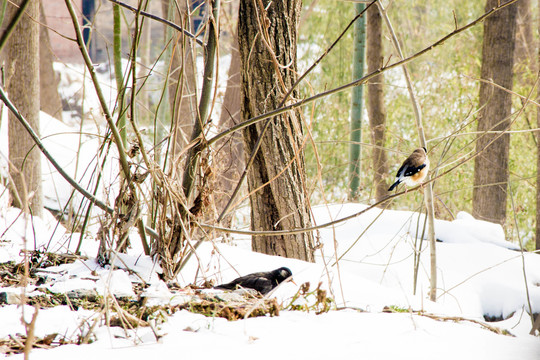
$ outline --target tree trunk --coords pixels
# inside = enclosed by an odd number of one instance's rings
[[[296,45],[297,41],[297,23],[301,8],[301,0],[270,1],[266,0],[240,1],[238,34],[240,54],[242,65],[242,116],[245,120],[277,108],[287,90],[291,88],[296,78],[297,70]],[[263,136],[261,146],[248,173],[248,186],[250,193],[251,217],[251,230],[284,230],[309,227],[311,223],[308,200],[305,188],[305,179],[304,156],[301,147],[303,135],[300,110],[295,110],[284,114],[274,117],[267,131]],[[254,251],[311,261],[314,261],[313,250],[313,238],[310,232],[283,236],[253,236],[252,247]],[[261,134],[264,122],[247,127],[243,133],[246,150],[250,154]],[[296,90],[291,98],[299,98]]]
[[[386,141],[386,113],[384,101],[384,75],[382,74],[370,80],[367,84],[367,109],[371,132],[373,147],[372,155],[373,169],[373,186],[376,201],[380,201],[387,196],[387,184],[385,180],[389,170],[386,151],[384,149]],[[367,12],[367,74],[375,71],[383,66],[382,20],[378,6],[372,6]]]
[[[22,16],[7,44],[7,89],[10,99],[39,135],[39,112],[40,108],[39,79],[39,30],[38,23],[33,19],[39,19],[39,1],[31,1],[26,10],[27,16]],[[42,216],[41,154],[38,148],[33,146],[33,141],[14,115],[10,113],[8,130],[9,142],[9,158],[15,169],[10,168],[10,174],[14,182],[14,188],[11,193],[16,207],[24,208],[27,203],[32,214],[38,216]],[[17,10],[15,6],[8,4],[8,15],[7,19],[11,19]],[[21,5],[22,1],[18,0],[14,4]]]
[[[352,87],[351,96],[350,134],[349,157],[349,200],[357,200],[359,195],[361,164],[361,151],[362,129],[363,99],[363,86]],[[354,24],[354,34],[352,68],[353,79],[356,80],[362,78],[364,73],[366,38],[365,16],[361,16]],[[356,14],[360,14],[365,9],[365,4],[359,3],[354,4]]]
[[[216,185],[216,209],[219,215],[229,200],[233,190],[239,179],[245,165],[243,157],[244,151],[243,139],[241,133],[235,132],[227,139],[218,145],[217,163],[218,171]],[[224,96],[219,123],[219,129],[224,130],[241,122],[241,88],[242,84],[240,55],[238,48],[238,38],[236,34],[232,36],[231,59],[228,75],[227,87]],[[228,226],[231,222],[231,217],[225,217],[223,225]]]
[[[49,29],[43,25],[39,27],[39,41],[40,43],[39,48],[40,68],[39,66],[40,76],[40,102],[41,110],[59,120],[62,120],[62,103],[60,95],[58,91],[58,86],[60,79],[55,72],[53,66],[54,56],[51,48],[49,36]],[[41,23],[46,25],[46,18],[43,9],[42,1],[40,1],[40,17]]]
[[[497,223],[504,224],[506,219],[507,185],[509,174],[508,166],[510,134],[503,135],[486,148],[489,143],[499,134],[480,134],[477,140],[476,151],[482,151],[475,161],[473,200],[473,214],[476,218]],[[513,4],[497,12],[484,21],[484,36],[482,54],[481,78],[495,83],[507,89],[512,90],[517,6]],[[479,99],[478,132],[509,130],[512,98],[510,93],[483,82],[480,85]],[[498,0],[488,0],[486,4],[486,11],[498,5]]]
[[[536,144],[537,148],[536,153],[536,215],[536,250],[540,250],[540,137],[538,134],[536,137]],[[536,123],[539,128],[540,126],[540,110],[537,106],[536,111]],[[540,45],[538,48],[538,65],[540,68]],[[538,89],[537,101],[540,100],[540,89]],[[538,25],[538,29],[540,32],[540,22]],[[540,315],[538,317],[540,320]]]
[[[192,40],[184,35],[180,32],[173,33],[172,51],[169,78],[169,100],[172,114],[171,119],[175,122],[176,126],[174,153],[176,154],[184,150],[189,141],[192,130],[197,114],[197,106],[196,86],[194,58]],[[169,1],[171,0],[162,0],[162,7],[164,18],[171,20],[176,24],[188,30],[192,30],[188,14],[189,9],[187,0]],[[170,27],[165,26],[165,32],[170,31]],[[171,15],[168,11],[172,11]]]
[[[140,43],[140,54],[142,66],[139,67],[138,71],[140,77],[144,79],[150,75],[151,63],[151,51],[152,41],[151,39],[152,23],[146,19],[142,29],[142,33]],[[147,84],[145,87],[143,82],[139,82],[139,90],[140,94],[139,99],[140,104],[139,107],[139,118],[145,123],[149,123],[151,118],[150,105],[150,96],[152,91]]]
[[[522,65],[523,68],[519,69],[521,73],[528,64],[533,65],[535,61],[535,46],[533,32],[533,19],[531,9],[531,0],[521,0],[516,3],[518,8],[517,13],[517,17],[515,41],[515,65]]]

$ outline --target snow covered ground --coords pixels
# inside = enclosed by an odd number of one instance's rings
[[[311,358],[440,359],[537,359],[540,355],[540,340],[528,334],[531,328],[525,280],[533,312],[540,312],[540,255],[506,249],[504,238],[485,238],[485,231],[475,234],[473,225],[466,237],[459,223],[437,223],[448,241],[437,243],[439,285],[437,303],[430,302],[427,298],[429,262],[427,243],[423,248],[416,296],[412,295],[414,239],[417,215],[409,212],[374,209],[335,227],[321,230],[324,258],[319,250],[316,264],[250,252],[248,240],[239,238],[230,243],[203,243],[197,252],[200,262],[192,260],[179,277],[180,284],[185,285],[211,279],[222,282],[251,272],[269,270],[282,266],[291,267],[296,284],[321,282],[334,298],[338,309],[319,315],[313,312],[283,311],[276,317],[264,317],[233,321],[180,311],[155,326],[158,338],[149,326],[127,331],[119,327],[107,327],[101,319],[94,331],[95,341],[88,345],[67,345],[48,350],[33,350],[33,356],[40,359],[113,357],[143,359],[149,356],[165,357],[180,354],[186,358],[206,358],[222,357],[240,359]],[[176,303],[177,293],[169,290],[156,274],[161,270],[133,241],[135,247],[116,261],[118,269],[100,268],[93,258],[46,269],[49,280],[39,287],[61,293],[76,289],[94,289],[103,294],[108,291],[120,296],[133,295],[132,284],[143,280],[152,285],[146,290],[156,303]],[[74,339],[98,316],[90,310],[71,311],[66,305],[39,311],[36,327],[36,337],[57,333]],[[24,231],[22,216],[14,222],[19,210],[2,207],[0,219],[0,261],[18,260]],[[45,220],[34,219],[35,239],[29,226],[27,247],[33,248],[34,243],[62,252],[75,247],[76,243],[67,244],[63,229],[51,235],[57,223],[48,216]],[[25,331],[20,322],[21,307],[5,305],[0,308],[0,338]],[[339,204],[315,208],[315,221],[320,224],[361,211],[366,207],[358,204]],[[484,315],[503,317],[507,320],[488,324],[508,331],[515,336],[500,335],[470,321],[443,321],[424,316],[418,313],[435,314],[441,318],[456,316],[485,323]],[[297,285],[285,283],[272,294],[286,305],[298,289]],[[92,239],[85,239],[85,253],[93,257],[97,252],[97,243]],[[339,261],[339,272],[333,265],[336,252],[340,256],[355,243]],[[382,312],[386,305],[404,312],[392,313]],[[26,316],[29,320],[34,308],[26,308]],[[376,217],[374,222],[362,237],[357,238]],[[7,288],[0,291],[20,292],[20,289]],[[27,293],[36,292],[36,286],[29,286]],[[478,221],[478,229],[489,225]],[[470,226],[476,221],[467,216]]]

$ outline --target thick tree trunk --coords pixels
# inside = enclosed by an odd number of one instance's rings
[[[287,90],[291,88],[296,78],[297,64],[296,52],[297,34],[297,23],[301,8],[301,0],[270,1],[266,0],[240,1],[238,34],[240,54],[242,62],[242,118],[247,119],[277,108]],[[304,158],[301,146],[303,136],[300,111],[292,111],[275,117],[263,138],[261,147],[248,174],[248,187],[250,192],[251,216],[251,229],[256,230],[283,230],[308,227],[311,223],[308,200],[304,185],[305,177]],[[285,236],[269,236],[253,237],[252,247],[255,251],[310,261],[314,261],[312,244],[313,238],[310,232]],[[243,133],[247,154],[250,154],[261,134],[264,122],[249,126]],[[291,97],[297,97],[296,91]]]
[[[59,120],[62,120],[62,102],[58,90],[58,86],[60,79],[55,72],[53,66],[54,56],[51,48],[49,36],[49,29],[45,26],[40,26],[39,44],[40,72],[40,102],[41,110]],[[40,1],[40,18],[42,24],[46,24],[46,18],[43,9],[42,1]]]
[[[506,219],[507,187],[509,173],[508,166],[510,135],[504,134],[490,145],[486,147],[499,134],[480,134],[476,146],[477,151],[483,151],[475,160],[473,199],[473,215],[477,218],[497,223],[504,224]],[[517,6],[513,4],[497,12],[484,21],[484,35],[482,57],[481,78],[495,83],[507,89],[512,89]],[[482,82],[480,86],[479,101],[478,132],[509,130],[511,109],[511,94],[487,83]],[[488,0],[486,4],[486,11],[498,5],[498,0]]]
[[[197,106],[196,85],[194,57],[192,40],[181,33],[173,33],[173,37],[176,41],[172,41],[172,53],[169,78],[169,99],[172,115],[172,119],[177,125],[175,148],[175,154],[183,151],[188,143],[197,114]],[[171,0],[162,0],[162,8],[164,17],[170,20],[188,30],[192,30],[188,14],[189,9],[187,0],[169,1]],[[165,32],[169,31],[169,27],[165,26]],[[171,14],[168,13],[172,10]]]
[[[39,79],[39,30],[38,23],[33,19],[39,19],[39,1],[31,1],[26,10],[27,16],[22,16],[7,44],[7,89],[10,99],[15,105],[37,133],[39,133],[39,112],[40,108]],[[14,115],[10,113],[8,130],[9,142],[9,158],[15,169],[10,168],[10,174],[14,182],[14,189],[12,193],[15,206],[23,208],[26,202],[33,215],[41,216],[42,212],[41,159],[41,154],[38,148],[33,146],[33,141]],[[8,3],[8,15],[7,19],[11,19],[18,8]],[[15,4],[20,5],[23,1],[17,0]]]
[[[387,190],[388,186],[385,179],[388,173],[388,164],[386,151],[384,149],[386,141],[386,113],[384,101],[384,76],[381,74],[368,82],[367,87],[367,108],[373,146],[372,156],[373,166],[373,188],[375,192],[376,201],[380,201],[387,196]],[[383,63],[382,26],[382,20],[378,6],[372,6],[367,12],[367,73],[371,73],[382,67]]]
[[[535,249],[540,251],[540,141],[540,137],[537,135],[537,167],[536,184],[537,188],[536,189],[536,236]],[[537,126],[540,126],[540,109],[537,109]],[[537,101],[540,101],[540,89],[537,96]]]
[[[245,165],[243,139],[241,133],[236,132],[218,145],[217,164],[218,171],[216,185],[216,209],[219,215],[229,200],[233,190],[239,179]],[[231,57],[231,61],[228,76],[227,86],[223,101],[219,123],[219,129],[224,130],[241,122],[241,88],[242,84],[240,55],[238,49],[238,38],[234,34],[232,38]],[[228,226],[232,217],[225,217],[223,225]]]
[[[536,215],[536,250],[540,250],[540,137],[538,134],[536,137],[536,144],[537,148],[536,153]],[[540,109],[536,107],[536,122],[538,127],[540,127]],[[538,65],[540,68],[540,47],[539,45],[538,56]],[[540,89],[538,89],[537,101],[540,100]],[[538,29],[540,32],[540,22],[538,25]],[[539,15],[540,13],[540,7],[539,9]],[[537,317],[540,319],[540,316]]]

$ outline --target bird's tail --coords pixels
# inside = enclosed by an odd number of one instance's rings
[[[215,289],[226,290],[235,290],[237,289],[237,285],[236,284],[228,283],[227,284],[223,284],[212,287]]]
[[[392,191],[398,184],[399,186],[400,180],[398,180],[393,184],[392,185],[388,190],[388,191]]]

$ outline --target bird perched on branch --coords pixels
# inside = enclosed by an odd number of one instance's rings
[[[235,290],[239,288],[250,288],[256,290],[264,295],[268,293],[284,281],[292,281],[292,273],[290,269],[286,267],[282,267],[275,270],[267,272],[258,272],[246,275],[238,278],[229,283],[219,285],[214,287],[216,289]]]
[[[413,152],[403,163],[396,175],[396,181],[387,191],[391,191],[398,185],[403,182],[408,186],[411,187],[421,184],[428,174],[429,168],[429,160],[427,156],[427,151],[425,147],[415,149]]]

